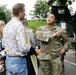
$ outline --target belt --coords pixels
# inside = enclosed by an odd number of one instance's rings
[[[62,56],[58,53],[51,53],[52,58],[56,58]]]

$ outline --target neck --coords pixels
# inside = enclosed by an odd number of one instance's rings
[[[19,16],[13,16],[13,18],[20,20]]]
[[[55,24],[48,24],[46,25],[52,28],[54,25]]]
[[[19,15],[17,18],[20,20],[20,19]]]

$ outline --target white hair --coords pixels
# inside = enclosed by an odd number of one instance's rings
[[[2,20],[0,20],[0,26],[5,24],[6,23]]]

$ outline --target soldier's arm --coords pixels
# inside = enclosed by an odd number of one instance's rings
[[[69,50],[70,45],[71,43],[70,44],[70,39],[67,33],[63,31],[62,35],[61,36],[63,40],[64,46],[63,44],[63,48],[66,50]]]
[[[40,37],[42,33],[41,30],[41,28],[38,28],[36,32],[36,44],[37,42],[40,43],[40,47],[42,48],[41,37]]]
[[[51,37],[55,37],[60,35],[61,33],[62,32],[58,31],[52,35],[49,36]]]

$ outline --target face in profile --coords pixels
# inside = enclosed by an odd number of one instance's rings
[[[20,20],[24,20],[25,16],[25,8],[24,11],[20,13]]]
[[[47,24],[53,24],[55,21],[56,23],[55,16],[52,14],[50,14],[48,15],[46,20]]]

